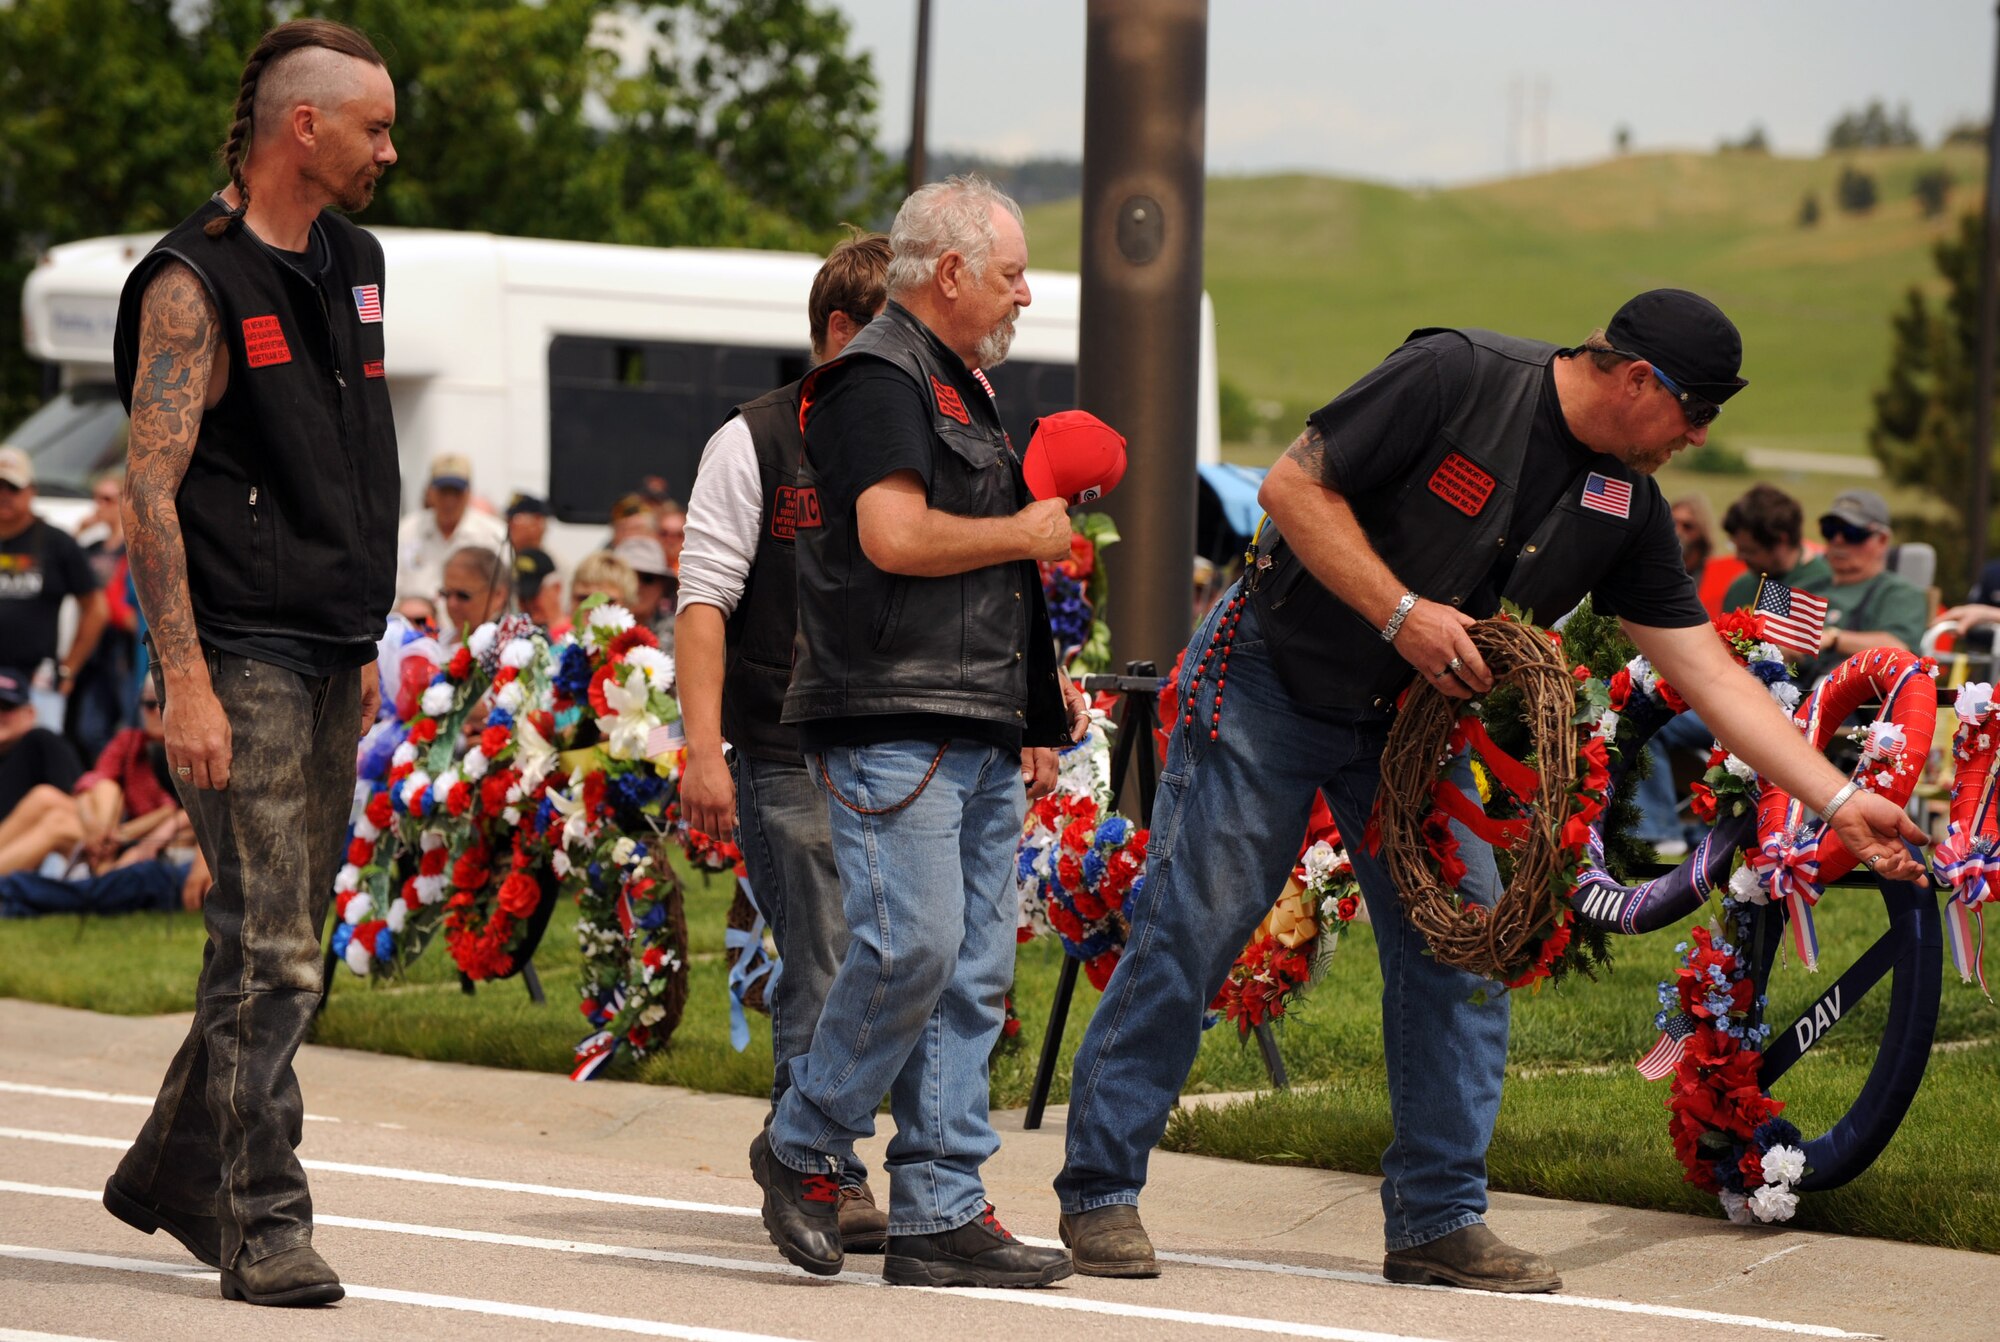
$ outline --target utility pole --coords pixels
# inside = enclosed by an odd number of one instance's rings
[[[1106,505],[1124,539],[1108,551],[1115,660],[1170,666],[1191,632],[1203,247],[1208,0],[1089,0],[1087,12],[1078,401],[1129,439],[1127,474]]]
[[[917,0],[917,20],[910,138],[907,159],[908,192],[913,192],[928,181],[927,156],[927,104],[930,19],[931,0]]]
[[[1973,470],[1969,544],[1970,568],[1968,587],[1976,585],[1986,560],[1994,427],[1996,327],[2000,327],[2000,45],[1996,45],[1994,98],[1989,110],[1988,165],[1984,209],[1984,234],[1980,273],[1980,300],[1973,417]],[[1996,6],[1996,25],[2000,25],[2000,6]]]

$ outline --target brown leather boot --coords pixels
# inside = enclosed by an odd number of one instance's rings
[[[1475,1223],[1423,1245],[1387,1252],[1382,1273],[1390,1283],[1446,1285],[1494,1292],[1537,1293],[1558,1291],[1563,1283],[1551,1265],[1542,1256],[1503,1243],[1484,1223]]]
[[[870,1255],[883,1253],[886,1249],[888,1221],[886,1214],[879,1210],[869,1187],[865,1182],[858,1185],[841,1185],[837,1213],[840,1240],[844,1253]]]
[[[282,1250],[251,1263],[238,1262],[234,1269],[222,1269],[220,1281],[222,1298],[269,1306],[311,1306],[331,1304],[344,1298],[344,1290],[333,1270],[309,1244]]]
[[[1070,1248],[1075,1269],[1079,1274],[1104,1277],[1152,1278],[1161,1274],[1155,1253],[1134,1205],[1118,1203],[1076,1214],[1063,1213],[1058,1221],[1062,1242]]]

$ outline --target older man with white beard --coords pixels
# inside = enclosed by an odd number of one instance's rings
[[[1026,800],[1053,784],[1054,751],[1088,724],[1083,700],[1059,673],[1035,562],[1067,556],[1070,531],[1062,499],[1031,503],[1020,466],[977,371],[1005,358],[1017,311],[1031,303],[1019,206],[979,178],[955,178],[914,192],[892,225],[887,308],[802,386],[807,457],[817,498],[798,509],[798,636],[783,720],[796,726],[809,772],[825,794],[850,941],[806,1052],[790,1060],[791,1084],[749,1152],[770,1236],[789,1260],[818,1275],[838,1273],[843,1262],[836,1218],[839,1173],[888,1093],[897,1129],[884,1161],[891,1180],[885,1279],[894,1284],[1042,1286],[1070,1275],[1067,1253],[1023,1245],[1001,1226],[985,1196],[979,1169],[1000,1143],[988,1120],[987,1058],[1000,1032],[1014,949],[1013,859]]]

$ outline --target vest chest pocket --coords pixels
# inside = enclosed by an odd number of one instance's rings
[[[1014,480],[1011,455],[1003,437],[950,425],[937,428],[938,437],[948,450],[939,464],[942,468],[933,481],[934,505],[949,511],[971,516],[1004,516],[1016,511],[1013,492]]]

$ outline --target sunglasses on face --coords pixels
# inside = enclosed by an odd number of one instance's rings
[[[1720,407],[1680,387],[1656,366],[1652,366],[1652,373],[1659,383],[1678,401],[1690,428],[1699,429],[1712,423],[1720,414]]]
[[[1820,529],[1823,539],[1829,542],[1838,541],[1851,545],[1858,545],[1864,543],[1878,533],[1872,528],[1860,527],[1835,519],[1827,519],[1822,521]]]

